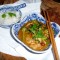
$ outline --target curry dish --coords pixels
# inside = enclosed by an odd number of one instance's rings
[[[51,42],[50,41],[48,30],[48,27],[47,29],[46,24],[44,24],[36,20],[32,20],[30,21],[29,21],[22,26],[18,32],[18,36],[19,40],[20,40],[30,48],[37,51],[42,51],[47,49]]]

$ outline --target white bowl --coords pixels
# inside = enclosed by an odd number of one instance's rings
[[[20,21],[20,23],[16,23],[16,24],[12,26],[11,30],[11,34],[15,41],[19,43],[20,44],[29,51],[33,53],[40,54],[40,53],[49,52],[47,51],[51,50],[51,44],[46,50],[42,51],[36,51],[30,48],[17,38],[18,32],[21,27],[27,22],[31,20],[34,20],[35,19],[45,24],[46,22],[46,21],[43,17],[43,16],[38,13],[34,12],[32,13],[31,13],[24,17],[23,20]],[[51,24],[52,27],[55,31],[55,38],[56,36],[59,32],[60,30],[60,26],[57,24],[53,22]]]
[[[0,7],[0,27],[4,27],[4,28],[10,28],[13,24],[20,22],[22,14],[20,10],[21,8],[24,8],[27,5],[24,3],[16,6],[11,6],[11,5],[4,5],[4,6]],[[10,17],[8,13],[12,13],[16,15],[12,17],[10,16]],[[3,16],[3,15],[5,15]],[[5,17],[4,17],[5,16]]]

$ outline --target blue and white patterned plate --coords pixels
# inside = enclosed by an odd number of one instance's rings
[[[46,24],[46,21],[43,17],[43,16],[38,13],[35,12],[31,13],[24,17],[23,20],[20,21],[20,23],[16,23],[16,24],[12,26],[11,30],[11,34],[15,41],[16,41],[29,51],[35,53],[39,53],[37,54],[42,53],[49,51],[51,49],[51,45],[50,44],[49,48],[43,51],[35,51],[31,49],[21,41],[17,38],[18,32],[21,27],[27,22],[31,20],[34,20],[35,19],[45,24]],[[55,32],[55,38],[56,36],[59,32],[60,30],[60,26],[57,24],[53,22],[51,22],[51,25]]]
[[[22,8],[26,7],[26,3],[21,4],[16,6],[5,5],[1,7],[0,8],[0,15],[6,12],[14,12],[14,11],[19,13],[20,17],[19,21],[18,21],[19,23],[22,15],[22,14],[20,10]],[[8,25],[1,24],[3,25],[1,25],[0,23],[0,27],[9,28],[14,24]],[[18,22],[16,22],[16,23],[17,23]]]

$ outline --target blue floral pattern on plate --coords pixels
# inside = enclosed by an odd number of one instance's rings
[[[16,6],[9,6],[11,5],[7,6],[9,5],[5,6],[5,5],[0,8],[0,12],[1,14],[9,11],[15,11],[19,12],[20,16],[22,16],[22,14],[20,10],[22,8],[26,7],[26,3],[21,4]],[[6,28],[10,28],[13,24],[11,25],[0,25],[0,27]],[[20,21],[21,20],[17,21],[20,22]]]
[[[28,47],[22,42],[17,38],[18,32],[21,27],[27,22],[31,20],[35,20],[35,19],[45,24],[46,24],[46,21],[43,17],[43,16],[38,13],[34,13],[36,12],[29,14],[23,18],[24,19],[19,22],[21,23],[17,23],[14,25],[13,26],[11,30],[11,34],[16,41],[20,43],[23,47],[27,48],[30,52],[37,53],[42,53],[46,51],[34,51],[32,50]],[[51,25],[55,32],[55,38],[56,36],[59,32],[60,30],[60,26],[57,24],[53,22],[52,21]],[[48,51],[50,49],[45,50]]]
[[[26,7],[26,3],[21,4],[16,6],[12,6],[8,5],[10,6],[6,5],[5,7],[5,5],[0,8],[0,12],[3,11],[12,10],[16,10],[17,11],[22,8]]]

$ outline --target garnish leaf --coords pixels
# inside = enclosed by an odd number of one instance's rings
[[[45,37],[41,29],[39,30],[35,33],[33,37],[36,39],[37,38],[41,38],[42,40],[46,40],[48,38],[46,37]]]
[[[42,38],[44,36],[42,32],[42,30],[40,30],[36,33],[35,37],[38,38]]]
[[[37,28],[37,24],[33,24],[30,28],[30,31],[35,34]]]
[[[6,14],[2,14],[2,18],[5,18],[6,16]]]
[[[15,16],[16,18],[16,14],[14,13],[8,12],[10,13],[8,13],[10,17],[11,17]]]

